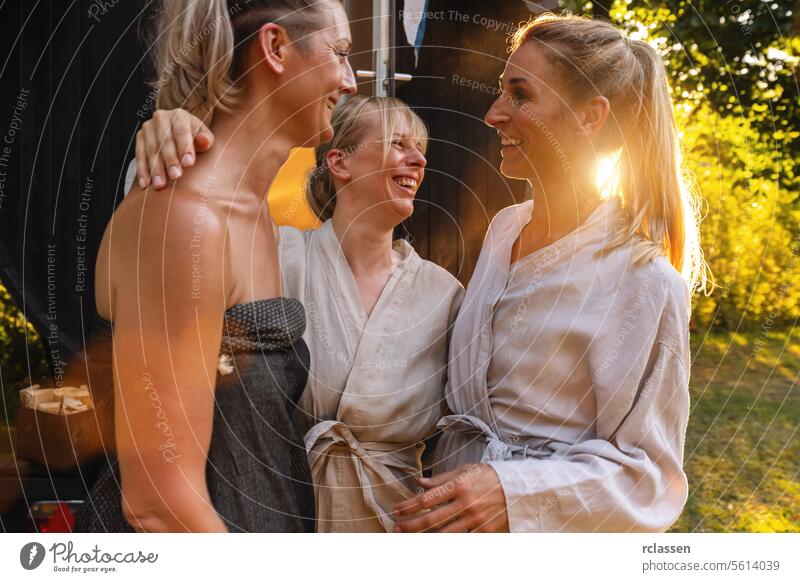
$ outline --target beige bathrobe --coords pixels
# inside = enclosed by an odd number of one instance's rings
[[[446,471],[466,463],[489,463],[497,473],[505,494],[511,531],[520,532],[664,531],[678,518],[687,497],[687,480],[682,466],[689,405],[689,294],[685,282],[663,257],[644,265],[632,265],[630,248],[623,248],[598,257],[620,208],[615,200],[602,204],[576,232],[510,265],[511,247],[532,214],[531,201],[502,210],[492,223],[452,334],[447,400],[452,413],[439,424],[446,431],[436,449],[435,473]]]
[[[356,285],[330,221],[316,230],[303,232],[287,227],[280,228],[280,258],[285,295],[301,300],[305,306],[308,324],[304,338],[312,354],[309,381],[301,401],[300,421],[307,433],[305,439],[315,485],[319,531],[373,532],[392,531],[394,524],[390,514],[393,505],[417,492],[414,476],[420,473],[424,439],[433,434],[444,409],[444,389],[449,331],[463,297],[463,287],[444,269],[420,258],[408,243],[399,239],[394,245],[397,257],[394,271],[368,319]]]

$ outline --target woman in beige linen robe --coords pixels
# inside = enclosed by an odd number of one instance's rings
[[[431,435],[443,411],[443,391],[448,330],[454,318],[463,292],[452,277],[441,268],[421,259],[406,241],[395,241],[396,265],[371,314],[366,315],[353,277],[330,219],[316,230],[302,232],[289,228],[281,228],[280,255],[286,295],[301,299],[307,309],[308,325],[305,337],[312,355],[308,386],[301,400],[301,425],[308,429],[305,439],[314,478],[317,503],[318,531],[391,531],[394,525],[390,514],[392,505],[416,493],[415,476],[420,475],[423,439]]]
[[[485,119],[501,135],[503,175],[530,181],[534,200],[502,210],[491,224],[453,332],[446,394],[451,414],[439,423],[444,433],[437,446],[433,478],[420,481],[426,491],[395,508],[400,531],[664,531],[678,518],[689,491],[683,467],[683,450],[689,410],[689,290],[704,283],[704,267],[699,250],[695,208],[681,180],[677,138],[664,68],[656,51],[644,42],[627,40],[608,22],[550,15],[531,22],[515,35],[512,52],[501,80],[502,92]],[[602,156],[619,156],[620,182],[606,190],[611,199],[604,202],[593,172]]]
[[[336,110],[333,121],[335,133],[332,143],[317,148],[318,167],[309,176],[308,191],[312,208],[324,222],[318,229],[302,232],[289,227],[280,228],[280,258],[286,295],[302,300],[309,316],[305,337],[312,355],[308,385],[301,401],[300,423],[307,429],[305,440],[315,484],[318,531],[380,532],[393,530],[392,506],[416,493],[424,439],[432,435],[442,414],[449,331],[463,296],[463,287],[446,270],[421,258],[405,240],[392,241],[392,230],[413,212],[413,196],[424,177],[426,136],[424,123],[403,103],[395,99],[355,97]],[[370,284],[382,259],[387,261],[385,275],[379,277],[377,286]]]
[[[317,230],[302,231],[288,227],[279,228],[279,253],[284,295],[301,300],[306,309],[307,325],[304,338],[311,352],[310,377],[297,414],[303,430],[315,487],[318,532],[382,532],[394,529],[391,507],[416,493],[424,440],[433,435],[444,412],[444,391],[449,333],[463,297],[463,286],[443,268],[422,259],[405,240],[392,241],[394,228],[412,214],[415,194],[424,177],[427,131],[421,119],[397,99],[354,97],[333,112],[333,142],[317,148],[317,167],[309,174],[308,193],[312,208],[323,222]],[[162,140],[172,135],[171,124],[188,113],[177,111],[160,114],[161,128],[151,133]]]

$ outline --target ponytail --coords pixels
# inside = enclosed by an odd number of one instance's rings
[[[308,35],[322,26],[321,7],[331,0],[163,0],[156,15],[156,32],[154,56],[158,77],[154,84],[157,95],[156,106],[160,109],[184,108],[209,124],[215,108],[229,111],[235,103],[240,88],[235,81],[246,72],[242,70],[242,58],[251,41],[263,25],[272,22],[279,24],[285,28],[300,50],[306,50]]]
[[[633,245],[633,260],[641,264],[663,254],[681,274],[691,290],[708,290],[708,270],[700,248],[698,204],[683,170],[679,139],[673,112],[665,68],[656,50],[645,42],[627,39],[610,22],[579,17],[546,14],[530,22],[515,33],[512,42],[512,50],[529,41],[539,42],[546,48],[571,98],[580,99],[602,94],[608,99],[611,107],[609,119],[597,138],[597,147],[605,155],[618,155],[619,176],[613,193],[621,200],[622,217],[603,253],[627,245]]]
[[[637,115],[624,127],[619,167],[620,177],[620,189],[624,196],[628,218],[627,223],[616,235],[608,248],[620,246],[636,235],[643,240],[634,248],[634,261],[641,262],[649,260],[660,254],[665,254],[675,268],[680,271],[692,289],[706,287],[706,272],[699,238],[698,209],[682,168],[682,154],[664,67],[661,59],[655,49],[645,41],[630,41],[630,49],[637,60],[642,72],[641,90],[637,92]]]
[[[159,77],[156,83],[158,109],[184,108],[208,123],[214,108],[230,109],[236,92],[230,79],[233,58],[234,40],[226,0],[165,0],[162,4],[158,18],[158,40],[155,59]]]

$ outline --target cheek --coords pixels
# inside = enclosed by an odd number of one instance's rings
[[[300,81],[307,95],[315,100],[331,93],[338,87],[337,82],[337,72],[338,64],[327,59],[323,61],[316,61],[301,73]]]
[[[325,92],[329,93],[336,90],[341,85],[342,79],[342,67],[338,59],[331,59],[324,66],[319,69],[320,73],[317,78],[322,81],[321,85],[325,87]]]
[[[559,113],[548,110],[536,109],[532,108],[526,111],[521,110],[519,115],[522,119],[520,124],[525,135],[525,139],[540,152],[545,152],[549,150],[563,149],[565,145],[562,138],[564,133]]]
[[[385,173],[380,170],[380,158],[376,158],[372,156],[366,156],[352,166],[352,175],[358,185],[356,187],[360,190],[365,190],[367,195],[373,196],[383,197],[383,191],[381,186],[385,181]]]

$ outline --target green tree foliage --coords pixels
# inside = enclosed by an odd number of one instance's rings
[[[721,115],[704,103],[694,108],[678,109],[678,120],[682,129],[687,168],[703,197],[705,218],[701,230],[704,251],[719,288],[710,295],[697,297],[694,313],[695,322],[702,327],[714,326],[731,330],[743,328],[772,328],[780,324],[790,324],[797,318],[800,293],[796,283],[800,266],[800,237],[786,226],[799,221],[800,215],[792,201],[796,194],[782,187],[776,177],[775,153],[769,139],[765,139],[750,120],[734,115]]]
[[[13,303],[7,290],[0,281],[0,383],[2,387],[2,395],[8,405],[3,407],[6,414],[12,414],[18,400],[17,392],[30,377],[38,377],[44,375],[47,369],[45,351],[38,334]],[[7,419],[0,417],[0,423]]]
[[[798,14],[793,13],[793,2],[754,0],[616,0],[610,14],[612,20],[625,28],[632,34],[647,38],[660,49],[668,63],[677,101],[694,104],[706,103],[713,111],[746,119],[763,137],[769,139],[775,153],[800,154],[800,93],[797,76],[800,59],[800,38],[797,34]],[[779,172],[777,177],[785,188],[797,188],[798,182],[794,172]]]
[[[611,0],[600,2],[565,0],[562,5],[573,12],[608,18],[635,38],[645,39],[659,50],[668,66],[678,122],[683,131],[686,164],[702,196],[705,219],[702,226],[703,250],[719,286],[710,297],[698,297],[694,312],[696,325],[726,329],[766,328],[795,322],[800,313],[800,222],[800,173],[797,160],[800,156],[800,6],[798,2],[759,0]]]

